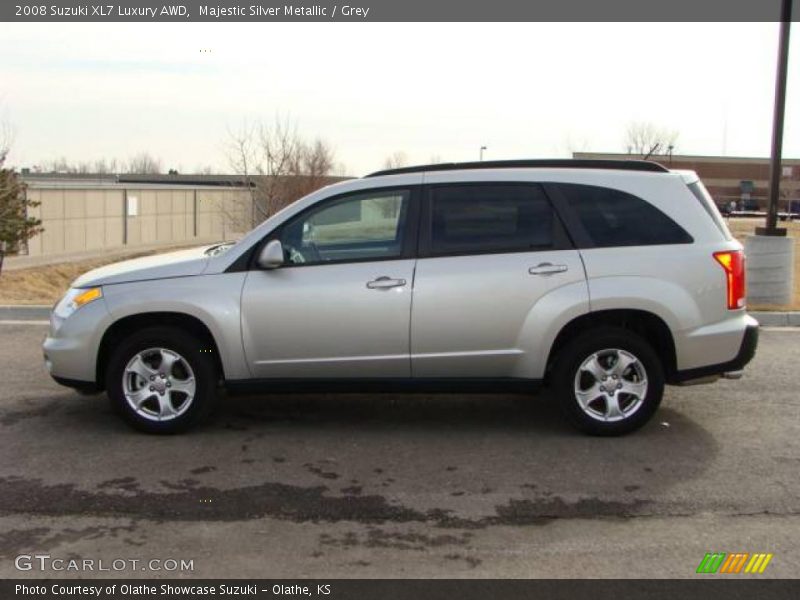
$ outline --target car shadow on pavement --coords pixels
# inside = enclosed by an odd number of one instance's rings
[[[215,425],[233,428],[248,428],[271,423],[293,424],[299,427],[321,423],[330,426],[369,425],[373,427],[389,427],[402,429],[408,427],[431,428],[449,427],[456,428],[477,428],[522,429],[563,434],[573,431],[561,418],[557,407],[549,395],[441,394],[402,394],[380,393],[342,394],[282,394],[251,396],[232,396],[221,398],[215,417]]]

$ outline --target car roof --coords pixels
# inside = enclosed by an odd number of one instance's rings
[[[415,173],[467,170],[518,169],[595,169],[646,172],[670,172],[667,168],[660,164],[652,161],[635,159],[625,160],[585,159],[536,159],[532,160],[515,160],[441,163],[381,170],[368,174],[366,178]]]

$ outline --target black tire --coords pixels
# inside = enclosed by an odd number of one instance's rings
[[[664,371],[660,358],[647,341],[632,331],[614,327],[601,327],[585,331],[567,344],[559,353],[553,366],[551,382],[556,399],[568,421],[578,429],[590,435],[609,436],[622,435],[636,430],[645,424],[657,410],[663,396],[664,384]],[[635,357],[638,361],[624,371],[625,375],[618,375],[616,380],[611,380],[613,368],[608,373],[608,383],[598,380],[586,370],[580,371],[581,365],[597,353],[600,365],[615,365],[623,353],[605,352],[609,350],[620,350],[627,354],[626,358]],[[603,391],[596,400],[588,402],[588,409],[584,410],[578,400],[575,386],[579,371],[581,377],[578,381],[580,390],[593,390],[596,383],[598,390],[613,386],[612,399],[622,410],[613,417],[620,420],[604,420],[610,413],[608,396]],[[646,391],[640,401],[638,396],[628,394],[617,388],[621,376],[626,383],[635,384],[646,381]]]
[[[149,433],[168,434],[181,432],[199,424],[210,414],[216,399],[218,370],[207,345],[187,332],[177,328],[157,326],[143,329],[125,338],[112,351],[106,374],[106,390],[113,408],[134,428]],[[125,374],[126,367],[138,354],[152,348],[162,349],[178,355],[185,363],[178,361],[173,369],[172,374],[176,375],[176,389],[182,381],[194,380],[194,393],[192,398],[181,392],[174,394],[164,388],[162,397],[175,398],[170,403],[171,410],[181,414],[157,421],[155,416],[148,417],[138,413],[126,398],[124,385],[141,385],[142,379],[138,379],[132,384]],[[143,411],[158,411],[159,399],[157,390],[143,404]],[[163,358],[164,354],[151,353],[146,355],[147,360],[152,360],[157,365],[159,356]],[[158,369],[154,369],[155,385],[166,386],[159,376]],[[186,364],[194,376],[189,379]],[[189,403],[186,407],[181,401]],[[141,390],[147,396],[143,386]]]

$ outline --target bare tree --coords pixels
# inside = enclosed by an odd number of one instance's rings
[[[95,160],[93,168],[93,172],[99,174],[113,174],[119,172],[118,162],[116,158],[113,158],[109,160],[105,159]]]
[[[254,126],[245,125],[239,132],[229,132],[228,157],[232,170],[243,177],[243,182],[250,190],[253,205],[251,226],[267,218],[292,202],[324,185],[335,167],[335,157],[332,148],[320,138],[309,142],[300,136],[292,119],[276,117],[272,125],[258,124]]]
[[[146,152],[140,152],[132,157],[128,162],[126,172],[130,174],[160,174],[162,171],[162,165],[160,159],[155,158]]]
[[[91,171],[89,164],[85,162],[75,163],[70,163],[65,156],[57,159],[42,161],[40,165],[41,170],[45,172],[56,173],[66,173],[68,174],[79,173],[83,174]]]
[[[308,144],[301,142],[297,158],[297,162],[293,167],[291,175],[295,177],[295,186],[294,193],[298,198],[314,190],[318,189],[324,185],[334,168],[335,153],[327,142],[318,138]]]
[[[37,171],[42,172],[72,174],[112,174],[118,172],[118,163],[116,159],[102,159],[91,162],[87,161],[71,162],[64,157],[56,159],[41,161],[37,167],[35,167]]]
[[[628,127],[625,137],[625,144],[628,154],[638,154],[647,159],[654,155],[672,153],[675,148],[678,135],[677,131],[659,127],[650,122],[631,122]]]
[[[383,167],[386,169],[390,169],[401,168],[408,165],[408,157],[406,153],[402,151],[396,151],[385,159]]]
[[[582,136],[577,138],[570,134],[565,138],[564,146],[569,156],[573,156],[577,153],[582,153],[591,151],[591,145],[588,139]]]

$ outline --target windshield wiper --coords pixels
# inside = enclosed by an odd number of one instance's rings
[[[210,256],[215,256],[225,251],[229,248],[234,245],[235,242],[223,242],[212,246],[205,251],[205,255]]]

